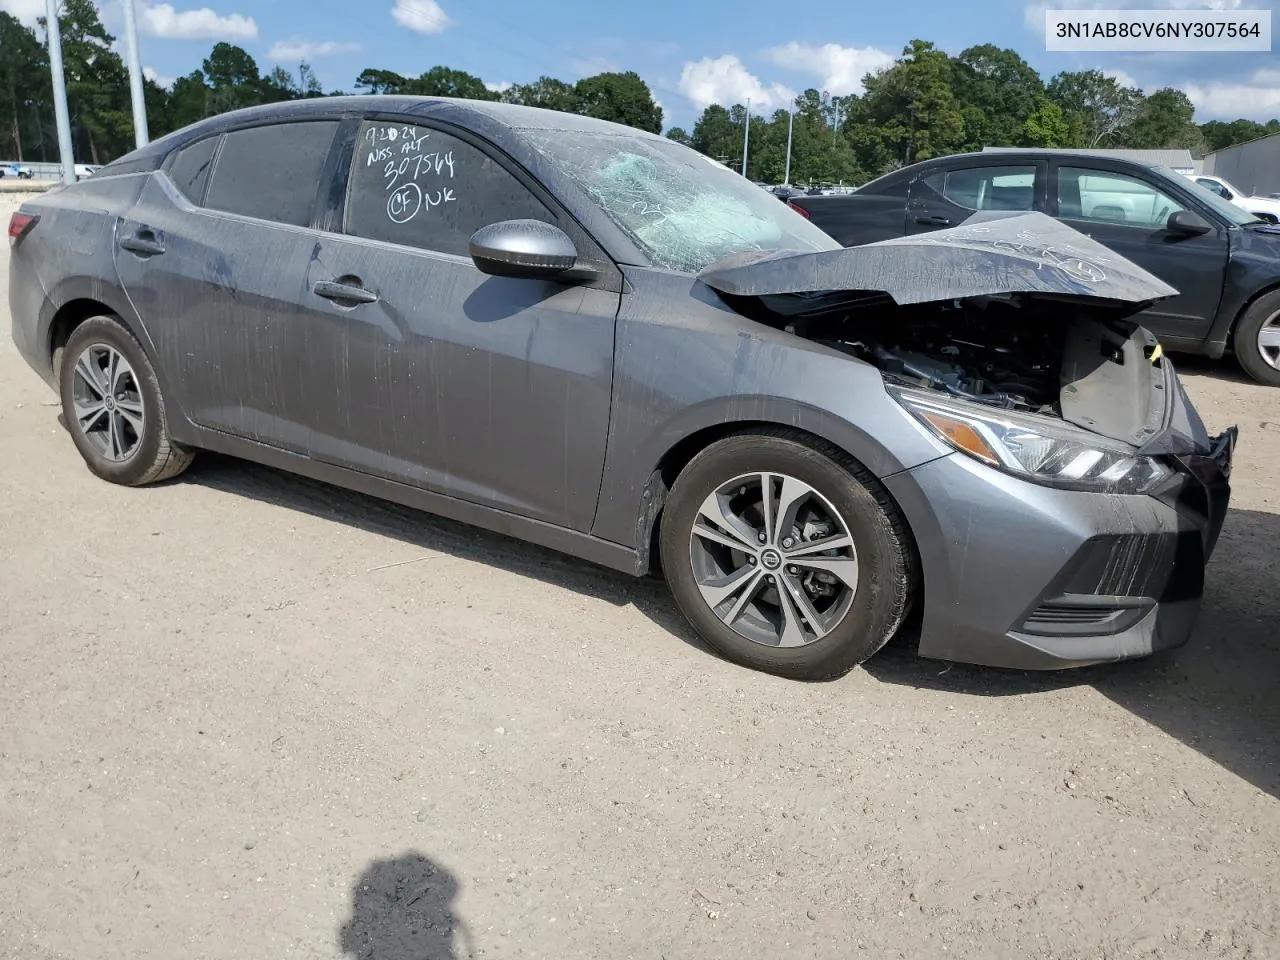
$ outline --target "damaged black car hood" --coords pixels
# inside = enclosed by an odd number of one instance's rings
[[[1081,233],[1041,213],[977,213],[956,227],[859,246],[819,252],[749,251],[724,257],[699,272],[699,279],[722,294],[742,297],[846,291],[885,293],[899,305],[1018,293],[1082,297],[1111,302],[1127,316],[1178,292],[1153,275]]]

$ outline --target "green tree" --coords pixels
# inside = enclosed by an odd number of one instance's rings
[[[963,50],[953,62],[956,97],[961,104],[965,127],[965,149],[980,149],[984,146],[1015,146],[1022,138],[1027,120],[1037,108],[1045,87],[1039,75],[1016,51],[984,44]]]
[[[0,12],[0,132],[0,144],[8,143],[8,147],[0,147],[9,156],[22,160],[24,143],[23,130],[28,132],[27,142],[34,146],[42,136],[38,121],[41,104],[46,101],[50,85],[49,68],[44,48],[37,40],[34,32],[7,13]]]
[[[357,88],[367,88],[365,92],[372,95],[385,94],[398,94],[404,92],[408,82],[402,75],[391,71],[370,68],[366,68],[356,79],[355,84]]]
[[[1072,132],[1060,106],[1054,101],[1043,96],[1038,98],[1036,107],[1023,123],[1023,128],[1017,144],[1021,146],[1055,149],[1077,146],[1071,139]]]
[[[212,115],[211,90],[206,82],[202,71],[197,70],[176,80],[169,95],[170,115],[174,129],[179,129]]]
[[[1280,131],[1280,120],[1273,119],[1264,125],[1255,121],[1241,118],[1234,121],[1210,121],[1199,126],[1208,150],[1214,151],[1272,134]]]
[[[497,95],[486,87],[480,78],[466,72],[442,66],[435,66],[416,79],[408,82],[403,92],[423,96],[455,97],[482,100],[497,100]]]
[[[1078,128],[1084,147],[1091,148],[1123,143],[1126,128],[1139,117],[1144,99],[1140,90],[1122,86],[1113,78],[1092,69],[1078,72],[1062,72],[1053,77],[1047,87],[1047,93],[1062,109],[1068,123]]]
[[[718,104],[714,104],[706,108],[695,123],[691,135],[691,146],[708,156],[730,163],[741,160],[742,129],[740,116],[736,124],[726,108]]]
[[[634,71],[603,73],[580,80],[574,87],[577,112],[590,117],[611,121],[655,133],[660,133],[662,129],[663,110],[654,101],[647,84]]]
[[[61,35],[68,104],[72,124],[73,148],[77,157],[86,157],[95,164],[125,152],[133,146],[133,127],[126,70],[121,59],[112,49],[115,38],[105,30],[93,0],[63,0],[58,20]],[[45,27],[45,19],[38,21]]]
[[[209,55],[203,62],[202,69],[209,91],[208,108],[211,115],[260,104],[266,99],[268,84],[263,81],[258,66],[252,56],[241,47],[220,41],[214,46]]]
[[[1136,118],[1125,128],[1124,135],[1126,145],[1137,148],[1153,148],[1190,147],[1203,138],[1193,121],[1195,107],[1184,92],[1171,88],[1162,88],[1149,95],[1142,104]]]
[[[929,42],[916,39],[905,47],[902,56],[891,66],[865,79],[865,93],[855,111],[855,118],[868,128],[856,134],[863,150],[874,152],[877,163],[883,164],[885,156],[905,165],[956,151],[964,142],[964,118],[953,91],[954,70],[951,58]]]
[[[678,143],[689,146],[693,143],[690,134],[680,127],[674,127],[666,132],[666,137]]]
[[[545,75],[528,84],[515,84],[502,94],[501,99],[505,102],[568,112],[577,112],[578,102],[574,87],[566,82]]]

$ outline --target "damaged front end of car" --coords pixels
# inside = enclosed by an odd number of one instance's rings
[[[699,276],[741,315],[847,354],[878,369],[889,394],[919,424],[959,455],[888,480],[887,485],[920,528],[927,596],[921,655],[1007,666],[1049,668],[1137,656],[1186,642],[1203,592],[1204,569],[1225,520],[1236,429],[1211,438],[1156,339],[1135,318],[1146,306],[1176,294],[1174,288],[1072,229],[1040,214],[977,216],[956,228],[859,247],[805,254],[747,253],[718,261]]]
[[[956,228],[845,249],[804,254],[749,252],[720,260],[699,275],[738,311],[749,318],[842,351],[879,369],[890,393],[943,441],[993,467],[1065,488],[1132,494],[1150,493],[1171,477],[1170,458],[1205,458],[1230,441],[1208,435],[1157,340],[1134,319],[1145,307],[1176,294],[1174,288],[1082,234],[1042,214],[978,214]]]

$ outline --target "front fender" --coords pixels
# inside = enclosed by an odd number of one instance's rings
[[[686,455],[738,426],[763,425],[785,427],[816,436],[845,451],[878,478],[888,476],[943,456],[948,452],[889,396],[878,370],[834,349],[743,319],[713,297],[689,297],[688,279],[639,277],[628,274],[638,294],[626,296],[617,330],[612,414],[600,498],[592,535],[636,549],[644,548],[641,518],[655,509],[645,490],[666,456],[678,447]],[[682,285],[685,295],[674,317],[671,310],[645,310],[649,284]],[[656,302],[668,301],[673,291],[662,291]]]

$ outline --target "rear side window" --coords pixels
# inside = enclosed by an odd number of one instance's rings
[[[219,139],[217,135],[199,141],[177,151],[168,168],[168,175],[178,189],[194,204],[202,205]]]
[[[965,168],[935,173],[924,182],[955,205],[972,210],[1032,211],[1034,207],[1034,194],[1035,166],[1004,166]]]
[[[240,130],[226,134],[213,171],[205,203],[207,208],[298,226],[310,224],[313,204],[332,141],[338,127],[338,121],[308,121]]]
[[[477,147],[439,130],[408,124],[366,122],[361,128],[352,161],[344,229],[351,235],[462,256],[468,255],[470,237],[483,226],[510,219],[533,219],[555,224],[555,217],[513,174]]]

